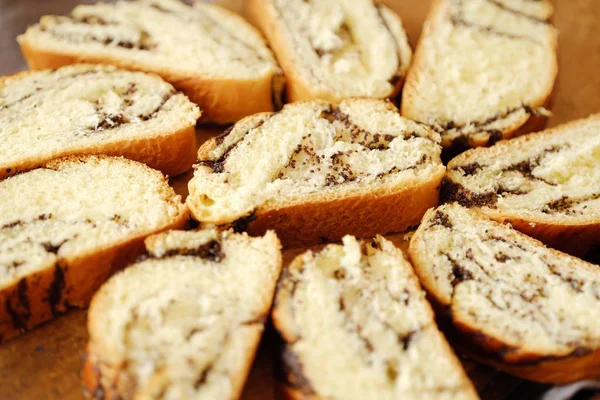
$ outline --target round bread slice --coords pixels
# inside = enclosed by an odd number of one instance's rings
[[[123,68],[156,73],[184,93],[203,110],[202,120],[218,123],[232,123],[247,115],[272,110],[279,105],[283,82],[279,67],[258,31],[242,18],[229,10],[200,1],[189,3],[175,0],[136,0],[77,6],[69,16],[43,16],[38,24],[31,27],[18,38],[24,57],[32,69],[54,68],[82,61],[115,65]]]
[[[394,12],[384,5],[370,0],[248,0],[247,11],[253,22],[262,29],[277,57],[287,78],[287,96],[290,101],[321,99],[338,103],[341,99],[353,97],[394,98],[400,91],[412,54],[401,20]]]
[[[401,117],[392,103],[373,99],[344,100],[337,107],[323,101],[300,102],[286,105],[278,114],[260,114],[243,119],[222,136],[208,141],[199,149],[196,170],[189,186],[188,204],[195,218],[202,223],[219,224],[233,223],[238,230],[246,229],[253,234],[261,234],[268,229],[274,229],[285,246],[316,243],[326,240],[338,240],[348,233],[363,237],[378,233],[399,232],[418,223],[426,210],[438,204],[439,186],[445,169],[440,160],[439,135],[426,127]]]
[[[548,22],[553,10],[549,0],[530,1],[516,0],[437,0],[433,5],[415,55],[415,59],[407,78],[402,100],[402,115],[428,124],[441,133],[443,148],[452,148],[451,152],[492,144],[497,141],[541,129],[548,114],[544,107],[549,101],[557,73],[557,30]]]
[[[317,253],[307,252],[297,257],[284,272],[278,288],[273,315],[273,321],[284,342],[282,357],[285,389],[290,399],[382,399],[478,399],[477,394],[453,352],[435,324],[433,312],[410,265],[400,250],[382,237],[360,242],[348,235],[343,240],[343,245],[330,245]]]
[[[200,113],[198,107],[158,76],[137,72],[131,72],[108,66],[76,65],[53,70],[20,73],[0,79],[0,177],[38,166],[52,159],[69,155],[91,153],[123,156],[144,163],[169,175],[176,175],[190,169],[195,159],[196,146],[195,125]]]
[[[111,272],[123,265],[143,251],[143,239],[148,235],[162,230],[184,226],[189,214],[180,197],[175,194],[162,174],[140,163],[120,158],[101,156],[66,157],[49,162],[46,166],[0,180],[0,343],[48,320],[69,308],[86,306],[96,289],[107,279]]]
[[[416,272],[431,298],[442,312],[441,317],[448,320],[450,335],[461,350],[477,360],[525,379],[541,382],[560,384],[591,378],[600,378],[600,267],[546,247],[541,243],[505,225],[488,219],[485,215],[452,203],[428,211],[410,243],[409,253]]]
[[[268,232],[264,237],[254,238],[230,232],[213,231],[173,231],[153,236],[146,240],[147,256],[110,279],[95,295],[88,314],[89,345],[83,373],[84,385],[88,394],[97,399],[239,399],[268,316],[281,266],[280,244],[274,232]]]
[[[546,131],[509,141],[501,142],[489,148],[471,150],[456,157],[449,164],[442,191],[443,200],[479,209],[493,219],[500,221],[508,220],[517,229],[540,240],[549,246],[581,256],[600,241],[600,114],[588,118],[576,121]]]

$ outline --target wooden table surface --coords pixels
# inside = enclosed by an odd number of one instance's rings
[[[80,386],[81,353],[87,340],[85,325],[87,311],[75,310],[39,328],[0,346],[0,400],[45,399],[79,400],[83,398]],[[600,2],[596,0],[554,0],[555,10],[554,22],[560,31],[559,78],[555,90],[549,127],[600,111]],[[44,13],[67,13],[77,1],[70,0],[0,0],[0,74],[12,73],[26,68],[14,38]],[[547,387],[523,381],[464,359],[463,364],[483,399],[537,399]],[[275,399],[272,366],[274,332],[268,327],[244,392],[243,399]],[[400,13],[413,45],[417,43],[423,20],[430,4],[429,0],[387,0],[386,2]],[[173,186],[180,192],[186,192],[188,174],[172,180]],[[217,127],[210,127],[198,132],[201,140],[223,130]],[[402,247],[405,243],[401,234],[391,238]],[[285,253],[287,261],[301,250],[293,250]]]

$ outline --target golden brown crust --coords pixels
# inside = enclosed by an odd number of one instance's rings
[[[89,344],[84,355],[84,363],[82,369],[82,377],[83,391],[86,398],[101,399],[106,399],[119,398],[119,393],[113,385],[102,385],[101,381],[103,376],[100,364],[96,357],[89,351]]]
[[[410,68],[406,77],[400,108],[401,115],[411,119],[418,120],[410,111],[414,100],[412,98],[416,91],[414,88],[417,77],[421,72],[418,67],[425,61],[422,61],[423,45],[424,40],[433,34],[435,27],[426,24],[414,54]],[[502,141],[541,130],[546,126],[548,117],[543,115],[529,114],[529,116],[507,128],[502,133]],[[547,89],[546,94],[527,106],[533,109],[537,109],[541,107],[549,107],[552,101],[552,97],[555,90],[555,85],[551,84]],[[426,19],[431,24],[438,12],[443,2],[448,0],[434,0]],[[482,147],[490,145],[489,139],[470,138],[469,147]],[[558,74],[558,61],[553,64],[554,83]],[[552,43],[555,54],[558,54],[558,39],[555,37]],[[465,149],[455,149],[460,151]]]
[[[280,398],[284,398],[290,400],[321,400],[321,397],[311,395],[307,395],[300,390],[286,384],[282,383],[277,383],[277,390]]]
[[[94,293],[111,274],[129,263],[143,251],[145,238],[150,234],[172,229],[182,228],[189,219],[189,210],[185,207],[181,213],[170,223],[152,231],[139,233],[113,245],[97,249],[96,251],[60,259],[45,268],[24,277],[0,290],[0,343],[53,318],[71,307],[86,307]],[[70,156],[50,161],[46,165],[50,167],[59,167],[62,163],[86,161],[87,156]],[[157,171],[149,170],[153,173],[161,176],[162,185],[172,191],[165,177]],[[97,158],[110,158],[109,156],[101,155]],[[124,160],[129,163],[135,163],[134,161]]]
[[[575,354],[553,359],[544,358],[534,354],[520,355],[519,359],[514,363],[502,361],[502,355],[506,350],[501,343],[466,324],[454,320],[457,331],[447,336],[460,352],[479,362],[507,372],[518,377],[536,382],[562,385],[586,379],[596,379],[600,377],[600,350],[584,354]],[[477,343],[478,349],[473,349],[473,343]]]
[[[286,376],[284,363],[281,359],[281,353],[276,356],[280,357],[276,366],[276,373],[278,377],[276,384],[276,391],[279,398],[293,400],[322,400],[319,396],[307,393],[300,388],[292,386],[288,376]],[[276,296],[276,300],[271,313],[271,319],[279,334],[281,339],[287,343],[292,343],[298,338],[283,321],[283,317],[278,316],[284,312],[277,304],[277,296],[284,296],[287,298],[288,293],[278,289]],[[287,270],[296,268],[303,263],[297,256],[287,267]],[[282,278],[279,279],[281,283]]]
[[[188,219],[188,212],[180,214],[176,221],[155,231],[136,235],[119,244],[76,257],[60,259],[57,263],[25,277],[0,291],[0,343],[53,318],[54,314],[59,314],[71,307],[83,307],[87,306],[93,294],[112,273],[122,268],[143,252],[145,237],[152,233],[173,229],[182,228]],[[29,316],[26,320],[15,314],[17,310]]]
[[[286,86],[286,96],[288,102],[315,99],[319,98],[324,100],[335,101],[335,99],[313,93],[310,86],[302,77],[297,69],[295,64],[293,50],[288,47],[283,36],[279,34],[284,28],[281,21],[277,18],[275,10],[268,0],[247,0],[246,9],[247,16],[251,23],[258,27],[267,39],[276,56],[278,62],[285,74],[287,83]]]
[[[275,230],[284,247],[294,247],[338,240],[347,234],[362,237],[404,231],[413,226],[418,225],[424,213],[430,208],[438,205],[440,184],[444,171],[442,170],[427,181],[404,189],[395,193],[381,191],[339,199],[326,200],[294,205],[277,209],[262,210],[258,208],[253,216],[257,218],[248,224],[248,232],[253,235],[262,235],[269,229]]]
[[[529,114],[528,118],[526,118],[524,123],[520,125],[517,124],[512,126],[511,129],[504,132],[501,140],[508,140],[543,130],[546,127],[549,117],[541,114]],[[532,108],[537,108],[541,107],[545,108],[549,108],[552,102],[552,97],[555,89],[554,85],[547,96],[541,104],[534,104]],[[473,147],[485,147],[491,144],[488,140],[473,140]]]
[[[259,79],[238,80],[196,75],[188,75],[172,70],[164,70],[130,60],[97,56],[89,56],[55,52],[50,51],[37,47],[24,36],[20,42],[21,50],[30,68],[34,70],[47,69],[54,69],[67,65],[85,62],[90,63],[109,64],[128,70],[150,72],[158,75],[188,96],[191,101],[199,105],[203,112],[200,121],[211,122],[219,124],[233,123],[245,116],[264,111],[273,111],[272,75],[267,75]]]
[[[578,256],[584,256],[591,249],[600,243],[600,221],[592,222],[587,224],[575,225],[570,225],[566,223],[561,223],[551,224],[543,222],[536,222],[532,223],[531,221],[513,217],[505,217],[497,213],[488,213],[489,217],[499,222],[505,222],[507,219],[515,229],[535,238],[539,240],[550,247]]]
[[[321,99],[335,104],[342,100],[330,91],[323,91],[315,92],[311,84],[304,79],[297,68],[294,51],[286,41],[281,32],[286,31],[282,21],[278,18],[275,10],[270,0],[247,0],[246,9],[246,14],[250,22],[259,28],[267,39],[276,56],[278,62],[285,74],[286,78],[286,95],[288,102]],[[387,97],[394,98],[399,94],[405,80],[405,73],[401,78],[397,81],[394,88]],[[399,18],[392,10],[393,17]]]
[[[169,176],[175,176],[190,170],[196,158],[197,143],[194,126],[190,126],[171,133],[139,138],[118,140],[73,148],[63,150],[53,154],[53,159],[73,155],[97,155],[120,156],[147,164],[151,168],[159,170]],[[0,168],[0,179],[21,172],[37,168],[50,160],[45,158],[32,158],[22,161],[16,165],[11,164],[9,168]]]
[[[265,327],[261,327],[261,329],[255,331],[255,337],[248,340],[254,343],[253,348],[249,348],[244,359],[245,363],[242,369],[239,374],[235,375],[232,384],[234,388],[232,392],[231,399],[237,399],[241,397],[244,387],[244,385],[252,367],[260,342],[261,337]],[[269,309],[264,309],[265,314],[268,314]]]
[[[452,160],[453,164],[462,162],[466,158],[472,153],[476,151],[481,152],[486,152],[492,154],[500,148],[504,146],[514,146],[518,145],[527,146],[527,143],[531,141],[535,142],[535,141],[544,136],[550,135],[556,131],[560,131],[568,129],[573,129],[589,120],[600,120],[600,114],[593,114],[586,118],[572,121],[541,131],[536,132],[516,139],[511,141],[503,141],[498,143],[493,147],[486,149],[471,149],[459,155]]]
[[[412,102],[412,95],[415,91],[411,90],[415,84],[416,76],[421,72],[415,67],[422,62],[423,54],[424,50],[422,44],[425,39],[432,35],[433,31],[433,27],[426,23],[424,26],[419,39],[419,43],[416,45],[410,67],[406,76],[400,106],[400,114],[411,119],[409,109]],[[441,3],[446,0],[433,0],[432,4],[426,16],[425,21],[431,21],[438,12],[438,10],[441,6]]]

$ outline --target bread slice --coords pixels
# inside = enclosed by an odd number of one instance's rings
[[[171,188],[162,174],[134,161],[104,156],[81,156],[51,161],[44,167],[0,180],[0,342],[13,337],[48,320],[73,306],[85,306],[96,289],[104,282],[111,272],[142,251],[142,241],[148,235],[165,229],[183,226],[188,217],[187,209]]]
[[[199,1],[192,4],[175,0],[137,0],[77,6],[69,16],[45,16],[18,38],[24,56],[32,69],[54,68],[82,61],[115,65],[123,68],[156,73],[182,91],[203,110],[202,120],[218,123],[232,123],[247,115],[274,109],[274,102],[280,102],[280,93],[283,89],[283,80],[275,59],[257,30],[236,14],[228,10]]]
[[[174,231],[150,237],[146,241],[147,257],[110,279],[94,297],[88,315],[89,344],[83,379],[88,393],[96,398],[117,399],[239,399],[268,316],[281,266],[280,244],[273,231],[258,239],[230,232],[213,231]]]
[[[525,379],[541,382],[561,384],[588,378],[600,378],[600,267],[546,247],[541,243],[503,224],[490,220],[481,213],[452,204],[428,211],[410,243],[409,253],[416,272],[431,298],[451,323],[459,347],[476,359]]]
[[[531,1],[515,0],[437,0],[430,13],[403,91],[402,115],[429,124],[442,134],[442,144],[444,148],[452,147],[456,150],[486,145],[521,134],[541,129],[547,112],[543,107],[548,104],[557,72],[557,30],[548,22],[553,9],[548,0]]]
[[[157,76],[143,73],[126,71],[107,66],[75,65],[53,70],[20,73],[0,79],[0,177],[38,166],[54,158],[73,154],[98,153],[123,156],[145,163],[170,175],[176,175],[190,169],[195,159],[196,148],[195,125],[200,113],[198,107]]]
[[[498,143],[490,148],[472,150],[458,156],[449,163],[442,191],[442,197],[449,202],[455,201],[464,206],[477,208],[492,218],[499,221],[508,220],[517,229],[540,240],[550,246],[572,253],[582,255],[594,245],[600,244],[600,128],[600,114],[588,118],[569,123],[559,127],[513,140]]]
[[[372,0],[347,0],[323,1],[285,0],[248,0],[247,11],[252,21],[262,29],[277,57],[287,78],[287,96],[290,101],[317,99],[338,102],[342,99],[352,97],[393,98],[398,94],[411,60],[412,53],[400,18],[389,8]]]
[[[290,399],[478,399],[477,394],[453,352],[435,324],[434,315],[411,267],[401,251],[390,242],[379,236],[374,239],[360,242],[353,237],[345,236],[342,245],[330,245],[318,253],[308,252],[298,256],[284,272],[277,294],[272,320],[284,340],[283,354],[285,389]]]
[[[438,204],[439,186],[445,169],[440,160],[439,135],[424,126],[402,118],[390,102],[372,99],[343,100],[337,107],[321,100],[288,104],[277,114],[260,114],[241,120],[224,135],[206,142],[197,153],[199,161],[189,187],[188,204],[196,220],[211,224],[233,224],[239,229],[246,229],[253,234],[260,234],[269,229],[275,229],[283,245],[288,246],[340,239],[346,234],[365,236],[403,230],[418,223],[425,210]]]

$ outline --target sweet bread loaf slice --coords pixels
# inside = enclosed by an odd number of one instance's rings
[[[543,107],[548,103],[557,72],[557,30],[548,22],[553,8],[547,0],[532,1],[516,0],[437,0],[432,8],[415,55],[415,59],[407,78],[402,100],[402,115],[429,124],[442,134],[442,147],[456,150],[492,144],[498,140],[541,129],[547,112]]]
[[[228,10],[199,1],[190,3],[176,0],[137,0],[77,6],[69,16],[45,16],[18,38],[24,56],[32,69],[54,68],[82,61],[115,65],[123,68],[156,73],[184,93],[203,110],[202,120],[218,123],[232,123],[247,115],[264,111],[272,111],[280,100],[280,93],[283,89],[283,80],[275,59],[257,30],[239,16]]]
[[[384,5],[370,0],[321,0],[317,1],[291,0],[248,0],[247,11],[252,21],[261,28],[274,51],[287,79],[287,96],[290,101],[317,99],[338,102],[342,99],[352,97],[393,98],[398,94],[411,60],[412,53],[401,21],[397,14]]]
[[[273,231],[260,238],[252,238],[242,233],[207,231],[174,231],[150,237],[146,241],[147,257],[111,278],[94,297],[88,315],[89,345],[83,376],[86,393],[97,399],[239,399],[268,316],[281,266],[280,244]]]
[[[189,185],[188,204],[195,218],[202,223],[217,224],[232,224],[238,229],[246,229],[252,234],[261,234],[268,229],[275,229],[284,246],[314,243],[340,239],[346,234],[362,236],[403,230],[418,223],[426,210],[438,204],[439,186],[445,169],[440,160],[439,135],[426,127],[401,117],[392,103],[374,99],[343,100],[338,107],[319,100],[288,104],[277,114],[258,114],[241,120],[222,136],[209,140],[199,150],[195,174]]]
[[[435,324],[434,315],[411,267],[402,252],[382,237],[360,242],[350,236],[343,238],[343,245],[330,245],[318,253],[308,252],[298,256],[284,272],[278,288],[272,319],[283,340],[283,354],[284,390],[291,399],[478,399],[477,395],[458,360]]]
[[[502,369],[519,377],[535,381],[560,384],[600,376],[600,267],[546,247],[541,243],[505,225],[488,219],[484,214],[453,204],[428,211],[410,243],[409,253],[416,272],[425,288],[450,324],[449,334],[456,336],[456,342],[463,351],[480,361]]]
[[[6,178],[0,182],[0,343],[50,319],[73,306],[85,306],[96,289],[104,282],[111,272],[142,251],[143,240],[147,235],[167,229],[184,226],[189,214],[179,195],[175,194],[162,174],[134,161],[104,156],[80,156],[51,161],[43,167]]]
[[[454,201],[464,206],[477,208],[492,218],[499,221],[508,220],[517,229],[540,240],[550,246],[572,253],[582,255],[593,246],[600,243],[600,114],[588,118],[569,123],[559,127],[509,141],[501,142],[489,148],[474,149],[462,154],[450,161],[442,191],[442,198],[450,203]]]
[[[138,72],[131,72],[108,66],[75,65],[53,70],[26,72],[0,78],[0,177],[38,166],[54,158],[69,155],[88,153],[98,153],[123,156],[142,162],[169,175],[176,175],[190,169],[195,159],[196,148],[195,125],[200,113],[198,107],[157,76]]]

